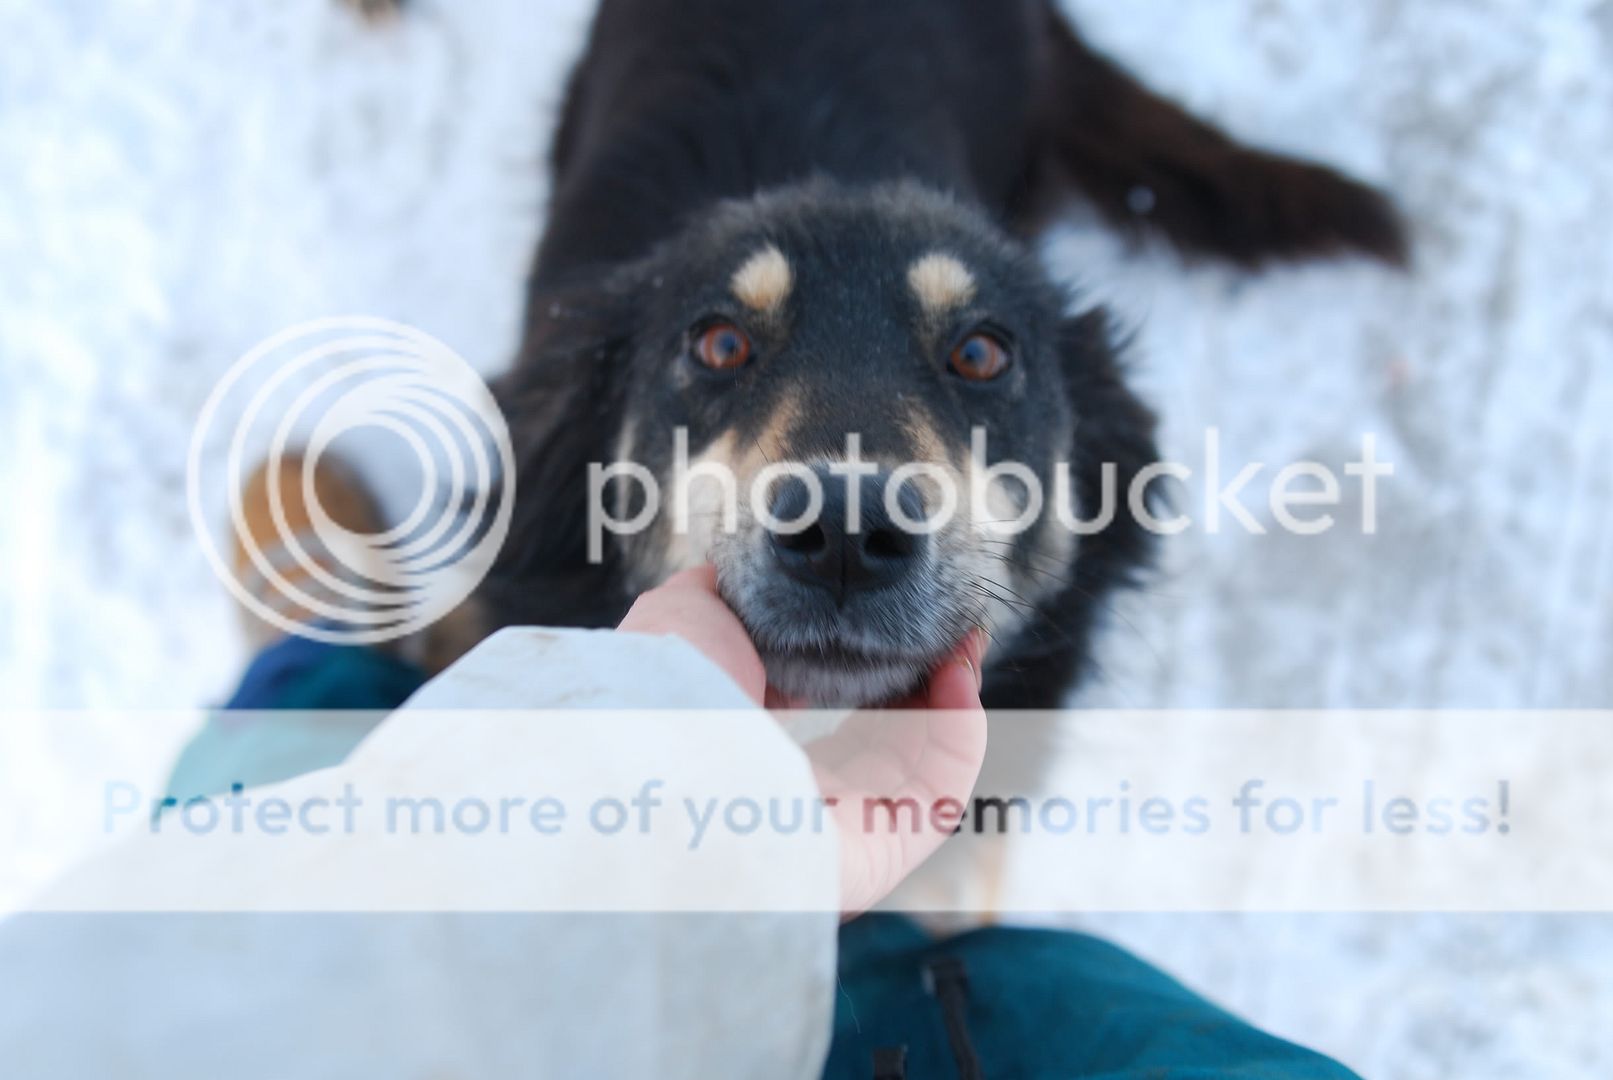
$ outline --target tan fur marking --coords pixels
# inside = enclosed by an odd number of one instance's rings
[[[902,422],[904,432],[913,444],[914,460],[935,463],[950,463],[953,455],[949,453],[944,441],[936,430],[933,419],[928,410],[916,404],[908,405],[907,413]]]
[[[768,461],[790,460],[792,456],[790,445],[790,434],[802,420],[802,410],[798,393],[791,391],[782,394],[774,412],[762,426],[755,437],[755,449]]]
[[[658,585],[674,573],[710,561],[715,548],[723,541],[726,490],[703,469],[713,466],[734,477],[736,522],[742,529],[751,518],[750,497],[757,474],[771,461],[788,459],[787,434],[799,418],[800,406],[794,398],[786,397],[746,446],[731,432],[722,435],[690,462],[685,491],[680,495],[670,476],[662,477],[664,497],[661,514],[653,528],[627,540],[632,585],[637,592]],[[679,531],[674,521],[677,498],[686,498],[689,511],[688,527]]]
[[[953,256],[941,253],[931,253],[915,261],[909,269],[907,277],[910,288],[928,315],[940,315],[971,302],[977,289],[975,277],[962,262]]]
[[[762,313],[775,313],[788,297],[793,285],[793,271],[787,259],[775,245],[770,244],[755,253],[735,272],[730,284],[733,295],[748,307]]]

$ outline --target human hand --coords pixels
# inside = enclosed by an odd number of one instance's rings
[[[766,697],[766,672],[762,661],[743,624],[718,594],[715,567],[705,565],[677,573],[660,586],[640,595],[618,627],[621,631],[682,638],[725,671],[747,696],[760,706]]]
[[[840,840],[840,892],[842,913],[852,916],[877,904],[939,847],[952,831],[931,812],[949,801],[966,802],[980,771],[987,740],[986,718],[979,695],[987,637],[977,628],[933,671],[923,687],[888,711],[855,713],[832,734],[805,747],[820,789],[836,823]],[[682,572],[638,598],[619,630],[682,637],[724,670],[757,705],[778,702],[767,686],[765,668],[742,623],[717,593],[715,569],[706,566]],[[897,828],[867,812],[885,802],[917,806],[918,814]]]
[[[888,711],[872,710],[852,714],[833,733],[806,746],[822,796],[831,802],[841,841],[841,910],[847,919],[879,903],[951,836],[957,819],[948,815],[962,812],[978,778],[987,745],[987,718],[979,697],[987,638],[977,628],[932,672],[926,684],[910,698],[891,705]]]

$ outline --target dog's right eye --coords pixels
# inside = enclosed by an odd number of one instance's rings
[[[697,331],[692,342],[692,354],[704,366],[713,370],[724,371],[737,369],[749,361],[752,351],[750,339],[734,324],[726,322],[717,322],[708,325]]]
[[[972,381],[983,382],[995,379],[1008,369],[1011,363],[1011,358],[1008,348],[992,334],[977,331],[965,339],[953,352],[950,359],[951,370],[963,378]]]

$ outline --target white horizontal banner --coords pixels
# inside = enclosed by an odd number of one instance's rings
[[[1613,911],[1613,712],[1089,712],[996,714],[987,776],[972,793],[914,797],[900,755],[887,755],[842,794],[819,789],[827,742],[807,743],[807,753],[758,712],[609,711],[465,712],[414,709],[389,717],[341,766],[280,783],[162,804],[163,792],[118,771],[114,754],[85,754],[97,775],[77,778],[73,801],[23,802],[16,787],[0,793],[0,842],[27,820],[56,836],[97,837],[99,851],[25,904],[26,910],[67,912],[814,911],[837,906],[840,849],[891,833],[957,832],[891,904],[919,911]],[[793,732],[837,730],[835,756],[844,764],[848,734],[874,748],[918,747],[934,713],[792,717]],[[46,723],[56,748],[154,720],[150,714],[12,714],[6,732]],[[353,724],[352,714],[240,714],[234,725]],[[1052,732],[1062,750],[1035,763],[1002,763],[1020,741],[1043,746]]]

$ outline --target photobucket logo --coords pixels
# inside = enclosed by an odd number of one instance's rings
[[[990,461],[988,431],[972,428],[968,468],[961,470],[928,461],[892,465],[864,459],[860,433],[847,434],[842,457],[811,462],[770,461],[745,483],[724,461],[691,460],[688,430],[674,429],[668,498],[661,478],[640,462],[589,463],[588,554],[593,563],[604,559],[605,535],[636,536],[656,525],[670,501],[670,529],[675,536],[686,537],[700,527],[733,535],[740,527],[742,493],[749,518],[771,533],[790,537],[811,528],[825,512],[829,492],[838,493],[831,512],[845,514],[845,531],[855,535],[863,525],[870,478],[885,521],[912,535],[930,535],[950,527],[964,511],[969,528],[997,537],[1015,537],[1048,519],[1075,536],[1091,536],[1110,528],[1123,512],[1152,535],[1175,535],[1197,525],[1210,535],[1219,534],[1228,522],[1254,536],[1271,532],[1248,502],[1267,472],[1264,462],[1246,462],[1233,473],[1224,461],[1219,428],[1206,428],[1201,472],[1182,462],[1158,461],[1139,468],[1123,482],[1117,462],[1099,462],[1096,505],[1081,505],[1072,464],[1058,460],[1042,472],[1016,460]],[[1343,464],[1343,474],[1319,462],[1294,462],[1274,471],[1265,492],[1266,515],[1277,531],[1308,537],[1334,530],[1347,483],[1357,484],[1361,534],[1375,535],[1378,525],[1378,481],[1394,474],[1394,465],[1379,459],[1376,435],[1362,435],[1359,458]],[[1164,500],[1155,498],[1167,482],[1191,496],[1202,493],[1202,514],[1179,512],[1161,517]],[[781,515],[775,493],[788,481],[800,496],[786,501],[789,512]],[[913,490],[923,490],[922,512],[915,512]]]
[[[448,346],[415,328],[381,319],[343,316],[296,325],[260,343],[231,366],[209,397],[194,428],[187,466],[187,494],[191,524],[214,572],[245,608],[286,633],[337,644],[373,644],[397,639],[423,629],[458,606],[484,578],[509,529],[514,480],[514,457],[506,424],[482,378]],[[337,438],[367,429],[390,433],[413,453],[420,478],[418,498],[400,523],[376,533],[357,532],[338,523],[320,501],[314,480],[316,465]],[[203,495],[219,490],[203,481],[221,457],[231,534],[247,565],[234,568],[214,538]],[[249,528],[242,492],[246,473],[264,463],[271,536]],[[288,514],[281,466],[300,458],[298,505],[306,505],[307,524],[294,525]]]

